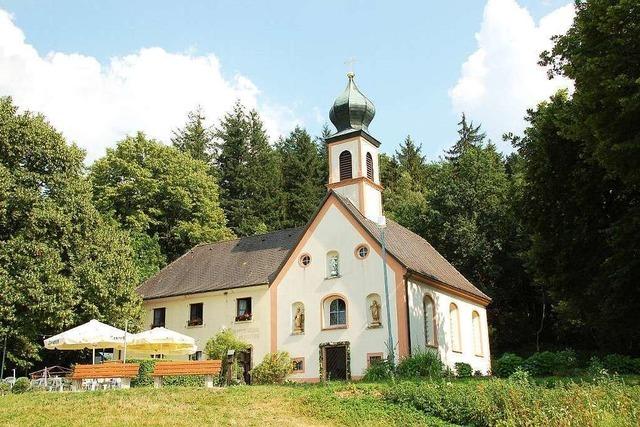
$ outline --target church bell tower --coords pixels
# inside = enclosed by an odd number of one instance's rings
[[[380,183],[378,153],[380,142],[368,133],[368,126],[375,116],[375,108],[372,102],[359,90],[354,81],[354,72],[347,73],[348,80],[347,87],[336,99],[330,111],[330,120],[337,129],[336,133],[325,139],[328,148],[329,180],[327,187],[348,198],[359,210],[364,216],[373,221],[378,222],[382,214],[382,187]]]

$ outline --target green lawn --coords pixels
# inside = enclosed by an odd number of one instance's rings
[[[361,384],[306,385],[308,386],[242,386],[210,390],[202,388],[173,388],[153,389],[147,388],[98,392],[58,393],[37,392],[18,395],[0,396],[0,425],[46,425],[50,426],[95,425],[168,425],[176,426],[213,425],[248,425],[271,426],[306,425],[316,426],[325,425],[421,425],[444,426],[450,425],[415,409],[384,402],[380,397],[380,386]]]

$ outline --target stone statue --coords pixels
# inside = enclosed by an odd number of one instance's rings
[[[296,313],[294,317],[294,332],[296,333],[300,333],[304,332],[304,314],[302,310],[302,307],[298,306],[296,310]]]
[[[372,317],[372,321],[371,326],[380,326],[380,304],[374,299],[370,307]]]

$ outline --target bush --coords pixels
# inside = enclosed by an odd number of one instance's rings
[[[512,353],[504,353],[501,357],[495,360],[493,364],[492,371],[493,374],[499,377],[506,378],[513,374],[518,368],[522,367],[523,361],[521,357],[516,355]]]
[[[532,375],[535,376],[543,376],[552,375],[557,365],[556,360],[556,356],[553,352],[547,351],[542,352],[536,352],[524,361],[522,367]]]
[[[633,359],[629,356],[622,355],[616,354],[610,354],[605,356],[602,360],[602,365],[609,373],[624,374],[631,374],[636,373],[636,366]]]
[[[455,363],[455,367],[456,375],[459,378],[468,378],[472,377],[473,373],[473,370],[470,364],[462,362],[457,362],[459,363]]]
[[[431,378],[441,377],[444,372],[444,365],[441,360],[439,354],[434,351],[428,350],[423,352],[419,352],[413,355],[403,358],[398,365],[396,372],[398,377],[406,379]]]
[[[170,386],[193,387],[203,387],[205,383],[205,377],[202,375],[180,375],[176,376],[169,376],[163,377],[163,386]],[[214,377],[214,385],[220,385],[219,377]]]
[[[126,363],[136,363],[140,365],[138,375],[131,380],[131,387],[144,387],[153,385],[153,378],[151,375],[154,369],[157,359],[128,359]]]
[[[640,387],[626,386],[620,382],[608,381],[595,384],[569,382],[565,384],[558,384],[553,388],[547,388],[530,381],[528,372],[519,369],[509,380],[498,379],[476,382],[401,382],[382,390],[384,399],[393,403],[415,407],[428,415],[434,416],[454,424],[479,426],[510,425],[595,426],[603,425],[636,426],[640,424]]]
[[[9,383],[5,382],[3,382],[0,378],[0,396],[6,395],[10,393],[11,391],[11,387]]]
[[[363,378],[363,381],[382,381],[387,380],[392,378],[394,366],[384,359],[383,361],[375,362],[370,365],[365,371]]]
[[[31,383],[29,379],[25,377],[19,377],[21,378],[17,378],[15,383],[12,388],[12,393],[19,394],[30,391],[31,389]]]
[[[261,363],[251,370],[251,374],[252,382],[256,384],[282,384],[293,369],[291,358],[287,352],[268,353]]]
[[[229,350],[235,350],[236,353],[250,349],[250,345],[236,337],[233,331],[229,329],[223,329],[207,341],[205,348],[205,353],[209,359],[226,361],[227,354]]]
[[[562,351],[556,352],[555,357],[555,365],[553,371],[554,375],[574,375],[578,365],[577,357],[575,351],[567,349]]]

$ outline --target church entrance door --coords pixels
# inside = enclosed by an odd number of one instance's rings
[[[325,380],[347,380],[347,349],[345,345],[340,345],[338,346],[326,346],[324,349],[325,355],[324,359],[325,363]]]

